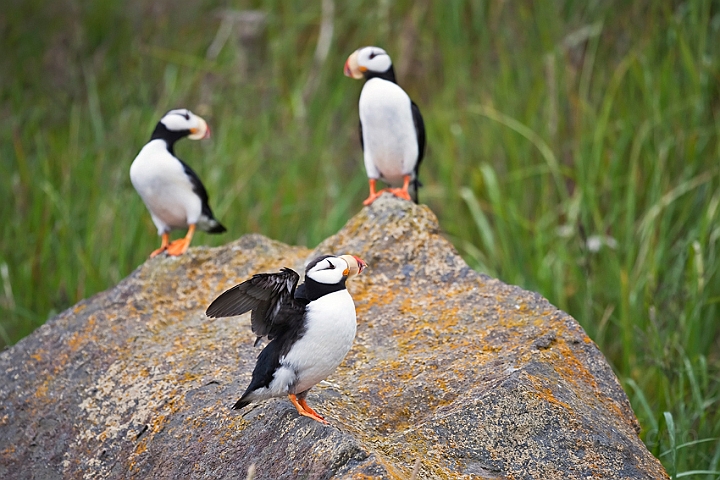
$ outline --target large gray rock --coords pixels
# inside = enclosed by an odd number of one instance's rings
[[[284,245],[253,234],[220,248],[193,248],[185,257],[150,259],[120,284],[65,311],[0,356],[0,478],[244,478],[251,463],[256,465],[256,478],[408,478],[419,459],[419,478],[613,478],[668,478],[660,463],[648,452],[637,435],[638,424],[625,395],[602,354],[574,320],[539,296],[471,271],[440,233],[436,219],[427,208],[385,196],[348,222],[341,232],[322,243],[315,251]],[[321,252],[357,254],[370,263],[369,269],[348,285],[358,308],[358,335],[353,349],[335,374],[311,391],[308,401],[332,423],[329,427],[299,415],[286,399],[274,399],[239,412],[230,409],[248,383],[259,348],[255,350],[248,317],[208,320],[202,312],[217,294],[255,273],[289,266],[301,271],[304,261]]]

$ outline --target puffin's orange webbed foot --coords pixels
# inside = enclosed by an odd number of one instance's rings
[[[387,190],[396,197],[411,201],[412,201],[408,190],[411,177],[410,175],[406,175],[402,178],[404,179],[403,186],[400,188],[393,188]]]
[[[168,255],[176,256],[183,255],[188,249],[190,245],[195,229],[195,225],[191,224],[185,237],[174,241],[168,245],[167,250]]]
[[[307,412],[324,421],[325,419],[311,408],[307,403],[305,399],[304,398],[302,399],[298,399],[298,402],[303,409]]]
[[[173,241],[167,248],[168,255],[174,256],[178,256],[184,254],[188,250],[190,243],[187,239],[184,238]]]
[[[376,188],[376,179],[369,179],[369,186],[370,192],[368,198],[363,201],[363,206],[368,206],[372,204],[386,189],[381,190],[376,192],[375,188]]]
[[[394,188],[390,189],[386,189],[395,196],[399,198],[404,199],[409,201],[413,201],[412,200],[408,191],[408,190],[401,188]]]
[[[153,258],[161,253],[165,252],[167,250],[169,243],[169,234],[165,232],[162,236],[161,246],[150,254],[150,258]]]
[[[363,201],[363,206],[368,206],[372,204],[376,199],[380,197],[382,193],[389,189],[384,189],[369,195],[368,198]]]
[[[288,396],[291,402],[296,408],[299,414],[313,419],[323,424],[330,424],[323,417],[316,413],[313,409],[309,407],[304,399],[298,400],[296,395],[290,393]]]
[[[153,258],[158,255],[166,251],[167,250],[167,246],[163,247],[161,247],[155,250],[150,254],[150,258]]]

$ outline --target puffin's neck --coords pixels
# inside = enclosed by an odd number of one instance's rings
[[[347,279],[343,278],[342,281],[336,284],[327,284],[318,282],[306,276],[305,281],[305,296],[310,301],[314,301],[327,294],[346,289],[345,283]]]
[[[366,80],[373,78],[378,78],[386,80],[397,84],[394,71],[394,67],[391,65],[387,71],[383,72],[374,72],[369,70],[365,72],[365,76]]]
[[[151,136],[151,141],[158,139],[162,140],[166,142],[168,151],[174,155],[174,145],[176,141],[190,134],[190,130],[173,131],[169,130],[162,122],[158,122]]]

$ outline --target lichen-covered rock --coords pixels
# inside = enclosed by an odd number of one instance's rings
[[[544,298],[471,271],[440,233],[436,219],[428,209],[384,195],[313,251],[250,235],[221,248],[192,248],[185,257],[150,259],[116,287],[84,301],[51,320],[26,339],[0,354],[0,478],[244,478],[251,463],[256,465],[256,479],[325,478],[408,478],[419,459],[419,478],[472,478],[507,479],[668,478],[637,436],[638,425],[625,394],[599,350],[572,318],[550,305]],[[358,335],[353,349],[336,373],[311,391],[308,401],[332,423],[329,427],[299,415],[286,399],[273,399],[238,412],[230,409],[248,383],[257,353],[247,317],[210,320],[202,312],[218,293],[256,273],[287,266],[301,270],[305,261],[319,253],[356,253],[371,264],[368,270],[348,284],[358,310]]]

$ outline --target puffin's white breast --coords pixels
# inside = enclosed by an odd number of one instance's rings
[[[184,228],[190,223],[197,223],[202,209],[201,200],[193,190],[193,185],[184,170],[183,164],[168,151],[164,140],[153,140],[143,147],[131,165],[130,172],[131,181],[151,213],[160,231],[161,227],[158,222],[169,228]]]
[[[362,125],[365,163],[368,175],[371,179],[374,168],[385,181],[396,182],[402,179],[403,175],[407,175],[413,172],[418,156],[417,136],[412,115],[411,100],[404,90],[395,83],[377,78],[373,78],[367,81],[362,90],[359,101],[359,112]]]
[[[334,371],[343,360],[353,344],[356,331],[356,315],[354,303],[348,291],[342,290],[326,295],[308,304],[306,315],[306,333],[292,347],[286,356],[281,359],[280,363],[294,369],[297,373],[297,383],[293,388],[291,393],[300,393],[310,388],[324,379]]]

